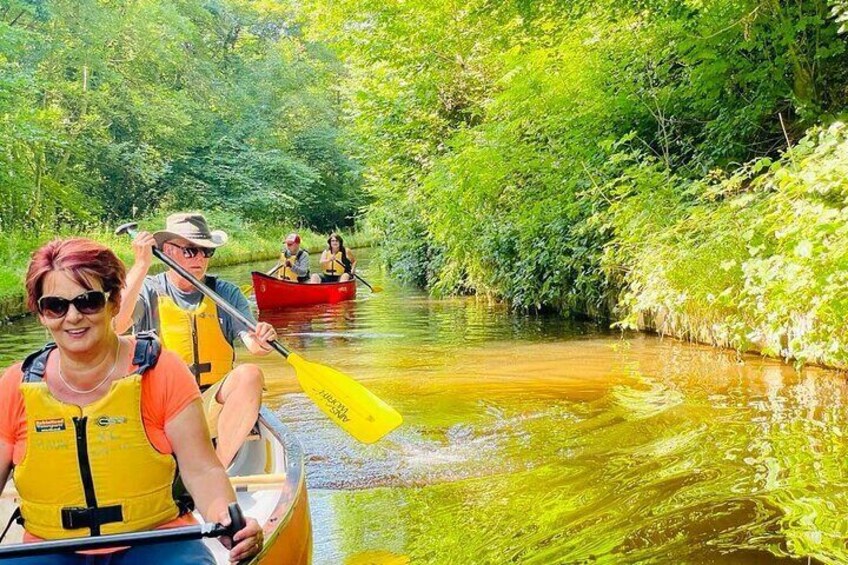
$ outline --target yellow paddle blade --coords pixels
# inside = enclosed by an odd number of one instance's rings
[[[378,285],[372,285],[371,289],[373,293],[379,293],[383,291],[383,287],[382,287]]]
[[[362,443],[373,443],[403,423],[401,415],[355,380],[332,368],[308,361],[296,354],[290,353],[287,360],[294,369],[300,384],[307,396],[327,415],[338,425]]]

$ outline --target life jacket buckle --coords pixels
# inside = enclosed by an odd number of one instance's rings
[[[199,377],[205,373],[211,372],[212,368],[211,363],[204,363],[200,364],[193,364],[189,365],[189,369],[195,377]]]
[[[66,507],[61,510],[62,525],[64,529],[71,529],[90,528],[101,525],[110,523],[123,521],[122,510],[122,505],[116,505],[105,507]]]

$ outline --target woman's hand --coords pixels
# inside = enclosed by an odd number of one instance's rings
[[[244,528],[236,533],[231,540],[228,536],[220,538],[222,543],[230,550],[229,558],[231,563],[238,563],[239,561],[251,558],[258,554],[262,549],[264,541],[263,531],[256,520],[252,518],[246,518],[246,524]],[[222,525],[226,526],[230,524],[230,518],[228,512],[223,512],[219,520]]]
[[[138,232],[132,243],[132,247],[134,254],[136,264],[145,265],[148,267],[152,264],[152,249],[156,242],[152,234],[146,231]]]

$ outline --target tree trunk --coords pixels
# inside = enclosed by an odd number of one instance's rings
[[[82,123],[87,113],[88,99],[87,91],[88,77],[88,66],[83,64],[82,73],[82,99],[77,124],[76,132],[71,132],[70,135],[72,141],[77,138],[84,127]],[[69,143],[64,151],[61,159],[55,168],[52,177],[59,184],[66,171],[70,156],[73,143]]]

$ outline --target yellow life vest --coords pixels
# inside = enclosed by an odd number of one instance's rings
[[[289,267],[284,264],[287,260],[294,259],[295,261],[299,259],[304,251],[301,248],[294,256],[290,256],[284,251],[281,256],[280,260],[284,265],[276,272],[279,279],[286,280],[293,282],[299,282],[298,275]]]
[[[170,296],[163,292],[158,295],[158,313],[162,343],[164,347],[177,353],[188,366],[197,379],[200,387],[207,387],[218,382],[233,369],[235,352],[233,346],[226,338],[220,326],[217,305],[205,296],[195,310],[187,310],[180,308]],[[214,277],[207,277],[207,283],[214,291],[215,281]]]
[[[336,276],[340,276],[346,272],[346,270],[344,266],[343,255],[341,251],[339,251],[332,256],[335,260],[331,262],[323,267],[323,273],[326,275]],[[345,261],[350,261],[345,257]]]
[[[61,402],[51,394],[43,378],[47,358],[54,344],[30,356],[24,363],[24,375],[20,387],[24,400],[27,424],[27,447],[23,461],[14,469],[14,480],[21,499],[20,508],[26,530],[39,537],[53,539],[128,532],[149,529],[176,518],[180,512],[171,492],[177,468],[174,456],[159,453],[150,442],[145,431],[141,411],[141,384],[145,371],[157,361],[160,349],[159,343],[151,336],[138,336],[134,364],[139,366],[138,372],[115,381],[106,395],[92,404],[81,407]]]
[[[284,265],[278,272],[278,278],[282,280],[287,280],[293,282],[297,282],[298,280],[297,274],[291,269]]]

